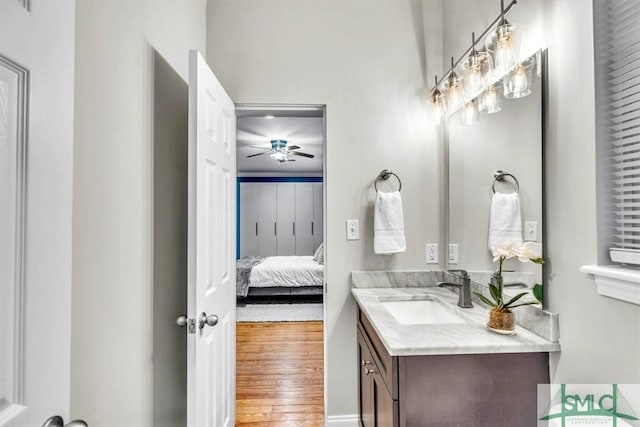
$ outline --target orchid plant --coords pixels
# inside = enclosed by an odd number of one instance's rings
[[[519,293],[507,301],[504,298],[502,286],[502,270],[504,261],[511,258],[517,258],[522,262],[533,262],[537,264],[543,264],[542,252],[542,248],[540,244],[535,242],[525,242],[517,245],[511,244],[498,246],[493,251],[493,261],[499,263],[499,267],[497,273],[499,280],[499,285],[489,284],[491,299],[475,291],[476,296],[495,311],[506,312],[513,308],[521,306],[537,304],[542,302],[542,287],[539,283],[534,286],[533,293],[537,300],[524,302],[520,301],[528,292]]]

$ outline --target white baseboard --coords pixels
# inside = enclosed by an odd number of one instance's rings
[[[324,427],[359,427],[359,419],[357,414],[352,415],[348,415],[328,416]]]

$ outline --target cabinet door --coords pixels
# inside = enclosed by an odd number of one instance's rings
[[[314,202],[313,191],[313,183],[295,183],[295,231],[296,255],[313,255],[314,248],[313,243],[312,229],[313,223]]]
[[[240,202],[239,206],[240,216],[240,224],[237,225],[240,227],[240,256],[253,256],[258,255],[258,212],[259,184],[255,183],[240,183]]]
[[[393,427],[397,425],[396,420],[397,409],[393,407],[397,405],[397,401],[394,402],[386,386],[380,373],[376,371],[370,374],[372,385],[373,412],[375,421],[374,425],[378,427]]]
[[[259,183],[258,222],[258,245],[259,255],[264,256],[273,256],[277,255],[276,225],[277,217],[277,185],[274,183]]]
[[[374,401],[373,396],[373,383],[372,376],[366,372],[374,367],[373,360],[364,339],[359,330],[357,334],[358,352],[359,382],[359,414],[360,422],[362,427],[375,427]]]
[[[313,221],[312,225],[313,243],[313,250],[314,252],[323,241],[323,183],[313,183]]]
[[[277,254],[281,256],[288,256],[296,254],[296,243],[294,234],[295,210],[295,204],[296,196],[294,183],[277,183]]]

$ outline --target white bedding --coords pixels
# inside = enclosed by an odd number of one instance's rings
[[[262,262],[254,267],[251,272],[250,279],[250,287],[298,287],[319,286],[323,286],[323,266],[314,261],[312,256],[275,256],[273,257],[268,257]]]

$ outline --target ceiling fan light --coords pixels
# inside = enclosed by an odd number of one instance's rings
[[[270,157],[275,161],[279,163],[282,163],[287,161],[288,159],[288,155],[284,152],[280,151],[276,151],[271,153]]]

